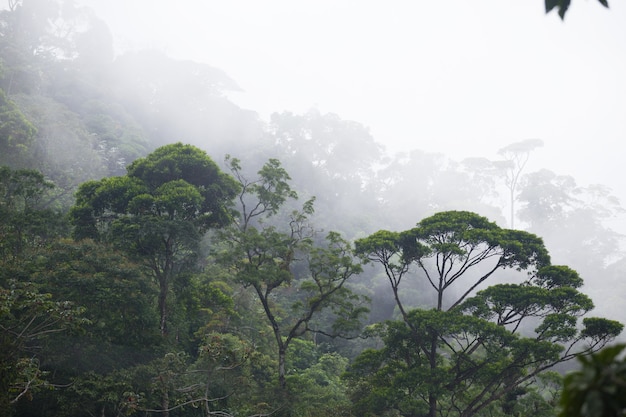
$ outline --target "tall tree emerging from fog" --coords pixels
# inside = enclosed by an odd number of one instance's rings
[[[229,158],[230,169],[241,185],[239,199],[240,217],[235,224],[219,232],[221,247],[216,256],[219,261],[233,271],[236,281],[245,287],[252,289],[259,301],[274,335],[278,357],[278,383],[281,388],[286,388],[286,355],[292,341],[308,332],[314,332],[334,336],[357,330],[360,315],[368,311],[359,304],[360,298],[345,285],[349,279],[361,271],[360,263],[353,257],[351,245],[335,232],[328,233],[324,242],[315,244],[316,235],[307,218],[313,213],[313,198],[303,203],[302,208],[289,211],[286,207],[299,196],[289,185],[290,177],[277,159],[270,159],[259,171],[255,180],[246,179],[238,160]],[[316,319],[323,310],[335,317],[329,329],[321,328]],[[298,290],[290,294],[280,293],[290,288]]]
[[[281,154],[279,158],[301,189],[316,197],[315,223],[329,230],[341,230],[348,234],[366,227],[373,212],[378,209],[371,188],[375,173],[374,167],[384,162],[383,147],[375,141],[367,127],[357,122],[343,119],[332,113],[321,113],[314,108],[303,114],[294,114],[290,112],[276,113],[272,115],[269,129],[270,137]],[[358,206],[360,210],[352,210]]]
[[[520,181],[521,175],[529,159],[531,151],[543,145],[543,141],[539,139],[528,139],[522,141],[513,143],[499,150],[498,153],[506,159],[503,161],[498,161],[497,165],[501,167],[505,174],[505,184],[509,191],[510,217],[510,227],[515,229],[515,204],[517,187]]]
[[[575,271],[565,266],[551,265],[548,253],[540,237],[526,232],[501,228],[479,215],[469,212],[450,211],[438,213],[419,222],[415,228],[402,232],[380,231],[356,242],[357,250],[363,257],[382,266],[391,286],[401,319],[378,327],[386,346],[379,350],[367,350],[358,357],[349,374],[349,379],[353,381],[357,406],[363,413],[374,404],[398,410],[401,415],[455,416],[472,417],[491,404],[525,394],[536,377],[553,366],[581,355],[596,352],[621,332],[623,327],[619,322],[598,318],[584,318],[580,327],[578,320],[594,307],[591,299],[579,291],[583,281]],[[432,309],[406,309],[401,294],[403,282],[421,278],[432,290]],[[507,268],[526,272],[514,283],[505,284],[502,274]],[[497,279],[497,284],[487,285]]]
[[[83,183],[79,189],[75,206],[71,210],[75,239],[90,238],[112,243],[140,259],[152,272],[160,288],[158,303],[160,318],[160,329],[163,336],[167,333],[168,311],[167,297],[171,285],[177,274],[193,265],[201,237],[208,229],[223,227],[232,220],[231,206],[238,187],[233,178],[222,172],[206,153],[193,146],[177,143],[159,148],[145,158],[138,159],[127,168],[127,175]]]
[[[578,185],[572,176],[558,175],[551,171],[544,169],[524,176],[518,196],[520,205],[518,217],[528,226],[528,230],[534,233],[541,233],[554,256],[569,264],[576,265],[576,269],[586,274],[599,274],[604,265],[620,256],[619,243],[622,236],[606,226],[606,222],[625,212],[619,201],[607,187],[595,184],[584,186]],[[570,243],[577,242],[576,246]]]

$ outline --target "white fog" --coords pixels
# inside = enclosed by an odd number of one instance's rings
[[[143,0],[124,1],[84,0],[111,28],[119,52],[154,47],[175,58],[196,60],[224,70],[243,90],[230,95],[231,99],[268,120],[270,113],[288,111],[302,114],[313,107],[368,126],[375,140],[385,145],[389,152],[417,149],[443,153],[458,160],[467,157],[497,158],[497,150],[513,142],[538,138],[545,143],[532,154],[526,172],[544,167],[562,175],[573,175],[580,184],[604,184],[626,202],[626,190],[621,173],[623,141],[626,137],[626,5],[614,1],[609,10],[592,1],[575,1],[563,22],[555,12],[544,14],[543,1],[505,2],[497,0],[469,2],[463,0],[380,3],[375,1],[242,1],[214,2]],[[613,224],[626,233],[625,219],[615,219]]]

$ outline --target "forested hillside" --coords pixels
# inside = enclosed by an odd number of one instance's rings
[[[459,161],[415,149],[391,156],[363,124],[312,109],[304,114],[275,113],[268,122],[229,101],[227,93],[238,89],[237,83],[220,69],[192,61],[176,60],[151,49],[115,55],[108,27],[89,10],[67,2],[47,0],[11,1],[0,14],[0,416],[456,416],[556,416],[563,372],[577,366],[574,357],[596,353],[619,338],[626,316],[621,306],[625,288],[626,258],[620,248],[620,235],[606,226],[606,220],[624,210],[606,186],[579,186],[573,177],[545,170],[524,172],[525,161],[541,143],[523,140],[500,150],[501,160],[481,158]]]

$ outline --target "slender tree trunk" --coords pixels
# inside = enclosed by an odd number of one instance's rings
[[[164,387],[164,390],[162,398],[162,404],[161,404],[163,412],[161,414],[162,417],[169,417],[169,395],[167,389],[167,387]]]
[[[282,345],[279,349],[279,363],[278,367],[279,377],[279,385],[282,390],[286,389],[286,373],[285,369],[286,355],[286,347]]]
[[[284,390],[286,387],[286,373],[285,368],[286,354],[289,342],[283,341],[279,325],[269,306],[268,294],[264,293],[261,287],[256,284],[254,287],[261,302],[267,317],[272,327],[278,349],[278,371],[279,387]]]
[[[160,316],[160,328],[161,336],[166,336],[168,332],[167,326],[168,312],[167,300],[171,278],[173,274],[173,256],[172,243],[170,239],[165,240],[165,260],[161,270],[159,271],[159,266],[155,264],[157,278],[159,283],[159,290],[158,305]]]
[[[511,229],[514,229],[515,221],[515,185],[517,184],[512,184],[511,188],[510,189],[510,210],[511,222],[510,220],[511,225]]]
[[[437,341],[437,336],[433,334],[431,341],[430,357],[429,358],[431,374],[435,371],[437,365],[436,363]],[[429,394],[429,417],[436,417],[437,413],[437,396],[432,390]]]
[[[440,311],[442,311],[443,307],[443,291],[441,281],[440,282],[440,288],[438,292],[437,306],[437,310]]]
[[[159,287],[158,306],[160,317],[160,330],[161,336],[165,336],[167,333],[167,303],[168,281],[166,277],[159,277]]]
[[[437,334],[433,333],[431,337],[429,361],[430,370],[432,375],[434,374],[437,366],[436,360],[437,358]],[[436,394],[431,391],[429,394],[429,417],[436,417],[437,409],[437,403],[438,399]],[[443,286],[444,280],[443,276],[440,276],[439,281],[437,308],[438,311],[442,311],[443,307],[443,293],[444,291]]]

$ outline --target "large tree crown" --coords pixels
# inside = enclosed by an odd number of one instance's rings
[[[239,185],[233,178],[222,171],[205,152],[194,146],[180,143],[176,143],[158,148],[146,157],[138,159],[128,166],[127,175],[86,182],[80,186],[76,196],[76,204],[72,209],[71,216],[76,228],[75,237],[97,237],[98,227],[121,217],[138,216],[149,216],[165,220],[193,222],[201,233],[209,228],[224,226],[232,220],[232,208],[233,200],[239,189]]]
[[[356,241],[356,250],[367,259],[384,252],[399,254],[405,263],[417,262],[438,255],[442,256],[440,260],[448,262],[459,262],[468,266],[492,257],[498,258],[499,266],[526,269],[532,266],[539,268],[550,263],[550,258],[541,238],[527,232],[501,228],[484,217],[472,212],[462,211],[445,211],[421,220],[414,228],[401,232],[379,231],[365,238]]]

